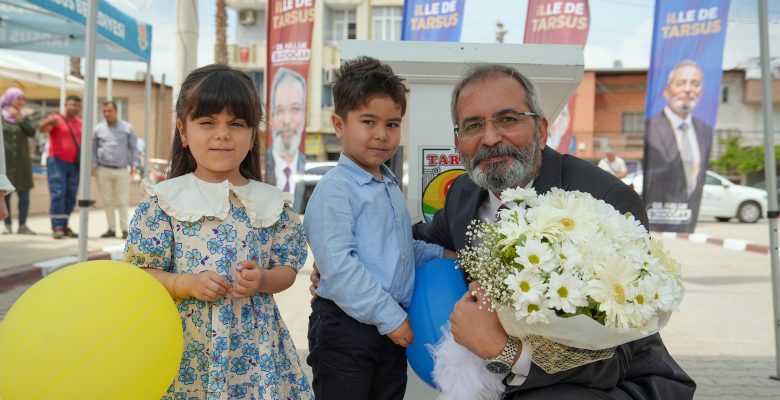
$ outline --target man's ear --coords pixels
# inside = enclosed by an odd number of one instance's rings
[[[548,121],[546,117],[542,117],[539,122],[539,130],[540,142],[541,144],[540,149],[544,149],[546,146],[547,139],[548,135]]]
[[[338,114],[334,113],[331,117],[331,119],[337,138],[341,139],[343,135],[343,127],[345,123],[345,122]]]

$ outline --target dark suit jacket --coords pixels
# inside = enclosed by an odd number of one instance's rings
[[[674,129],[665,114],[661,112],[647,122],[644,159],[643,197],[645,203],[649,208],[654,202],[668,203],[666,202],[688,203],[688,208],[692,210],[691,224],[685,226],[653,223],[653,230],[686,231],[691,232],[697,218],[702,194],[703,183],[708,165],[708,161],[713,139],[713,130],[708,124],[697,118],[692,119],[698,142],[701,156],[701,167],[698,175],[696,188],[692,194],[688,196],[683,164],[676,140]]]
[[[506,394],[546,387],[566,383],[596,390],[607,398],[662,399],[691,399],[696,385],[668,354],[659,335],[654,335],[619,346],[612,358],[551,375],[546,373],[534,364],[525,382],[520,386],[508,386]],[[569,155],[562,155],[546,146],[542,153],[542,166],[533,184],[538,194],[546,193],[553,187],[586,192],[610,204],[623,213],[630,212],[647,227],[647,218],[643,204],[635,191],[610,174],[592,164]],[[466,231],[468,223],[477,218],[478,209],[488,195],[487,191],[477,186],[465,173],[456,179],[448,192],[444,208],[438,211],[431,223],[414,225],[414,238],[438,244],[450,249],[461,250],[466,244]]]
[[[296,171],[299,177],[295,188],[293,210],[297,213],[302,213],[305,193],[306,188],[302,178],[305,170],[305,154],[299,153],[297,160],[297,166]],[[266,166],[265,170],[266,175],[265,179],[267,184],[276,186],[275,165],[275,160],[270,149],[266,153],[265,159]]]

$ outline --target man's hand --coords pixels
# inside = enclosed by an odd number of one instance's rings
[[[238,267],[238,272],[236,277],[235,286],[230,292],[231,296],[238,298],[245,298],[250,296],[259,291],[260,288],[263,281],[263,269],[254,261],[247,260],[242,262]]]
[[[485,359],[494,357],[500,354],[506,344],[508,336],[499,322],[496,312],[489,310],[490,304],[486,301],[480,285],[473,281],[469,286],[469,291],[456,303],[453,311],[450,316],[451,328],[455,341],[465,347],[479,357]]]
[[[396,344],[400,346],[405,348],[412,344],[414,338],[414,334],[411,328],[408,317],[400,326],[391,332],[386,335]]]
[[[203,301],[214,301],[225,297],[231,289],[231,285],[229,281],[215,271],[205,271],[198,274],[186,275],[181,276],[190,280],[185,284],[189,295]]]
[[[320,274],[315,261],[313,264],[313,271],[310,276],[311,283],[309,287],[309,290],[312,296],[310,301],[312,305],[317,298],[316,290],[319,284],[320,280]]]

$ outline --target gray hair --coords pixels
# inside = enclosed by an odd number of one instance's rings
[[[526,90],[526,100],[531,112],[535,113],[539,119],[543,118],[544,114],[538,92],[532,82],[526,77],[514,68],[499,64],[479,64],[469,68],[455,87],[452,92],[451,107],[451,112],[453,125],[458,125],[457,106],[458,98],[463,89],[470,84],[487,78],[493,75],[502,74],[513,78]]]
[[[275,102],[275,96],[279,85],[286,81],[288,81],[300,84],[303,92],[302,107],[305,111],[306,107],[307,95],[306,81],[301,74],[293,70],[284,67],[280,67],[275,74],[273,84],[271,91],[271,97],[269,102],[271,106],[271,113],[274,114],[276,105]]]
[[[672,82],[674,73],[679,69],[685,67],[692,67],[697,69],[701,73],[703,78],[704,73],[702,69],[699,64],[695,61],[690,59],[685,59],[676,64],[673,69],[669,72],[667,80],[666,86],[669,86]]]

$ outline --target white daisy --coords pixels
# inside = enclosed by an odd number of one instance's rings
[[[514,203],[518,204],[525,203],[529,206],[532,207],[538,204],[537,199],[537,194],[534,188],[527,189],[520,187],[515,188],[508,188],[501,192],[500,199],[502,203]]]
[[[547,317],[554,313],[542,302],[536,302],[534,303],[528,303],[523,307],[515,312],[515,316],[520,320],[525,319],[526,323],[530,325],[540,323],[549,324],[549,318]]]
[[[583,261],[582,253],[569,241],[564,241],[557,246],[557,250],[558,256],[565,271],[566,270],[575,270],[582,265]]]
[[[532,268],[526,268],[521,271],[510,274],[503,281],[512,293],[512,297],[517,306],[514,308],[519,309],[523,305],[530,302],[537,303],[544,295],[547,287],[541,274]]]
[[[628,302],[635,298],[635,283],[639,276],[640,271],[634,268],[627,268],[623,263],[623,259],[616,255],[608,256],[601,264],[594,266],[594,279],[588,282],[588,293],[599,305],[599,310],[606,313],[605,325],[609,327],[626,328],[631,328],[631,310]]]
[[[518,256],[513,260],[517,263],[525,267],[531,267],[540,268],[549,272],[550,269],[558,266],[553,261],[555,255],[549,245],[536,238],[527,238],[523,245],[516,245],[515,248]]]
[[[577,307],[583,307],[588,305],[586,294],[584,292],[583,282],[578,279],[574,276],[566,273],[560,274],[552,272],[549,278],[549,287],[547,294],[549,307],[564,311],[572,314],[576,312]]]
[[[633,302],[633,323],[639,327],[643,326],[656,314],[656,296],[660,282],[655,278],[650,275],[648,275],[642,278],[634,294]]]

